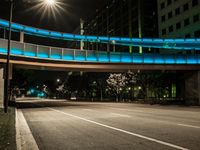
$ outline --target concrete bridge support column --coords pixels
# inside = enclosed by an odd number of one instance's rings
[[[3,106],[4,94],[4,78],[3,80],[4,69],[2,68],[0,68],[0,108],[4,107]]]
[[[24,32],[20,32],[20,43],[24,43]]]
[[[197,72],[186,73],[184,77],[185,79],[185,93],[184,95],[186,104],[193,105],[200,105],[200,71],[195,71]]]

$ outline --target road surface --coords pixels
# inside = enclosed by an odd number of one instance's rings
[[[149,150],[188,149],[200,150],[200,107],[195,107],[165,106],[136,104],[114,103],[101,103],[79,102],[71,102],[63,101],[31,99],[32,100],[24,100],[19,103],[18,109],[21,109],[29,126],[38,146],[42,150],[137,150],[135,149],[144,150]]]

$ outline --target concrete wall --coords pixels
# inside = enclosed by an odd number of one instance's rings
[[[197,72],[186,73],[184,77],[185,77],[185,94],[184,92],[186,104],[193,105],[198,105],[196,104],[200,105],[200,71],[195,71]]]
[[[4,69],[2,68],[0,68],[0,107],[3,107],[4,91],[4,82],[3,75]]]

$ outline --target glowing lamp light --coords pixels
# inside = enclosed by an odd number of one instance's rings
[[[54,0],[45,0],[45,3],[50,6],[52,6],[56,4],[56,1]]]

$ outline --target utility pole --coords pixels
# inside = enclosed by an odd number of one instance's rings
[[[8,102],[10,98],[10,81],[9,77],[10,73],[10,59],[11,43],[11,26],[12,22],[13,8],[13,4],[14,6],[13,0],[10,0],[10,13],[9,28],[8,40],[7,55],[6,67],[5,74],[5,84],[4,89],[5,87],[4,92],[4,112],[7,113],[8,109]]]

